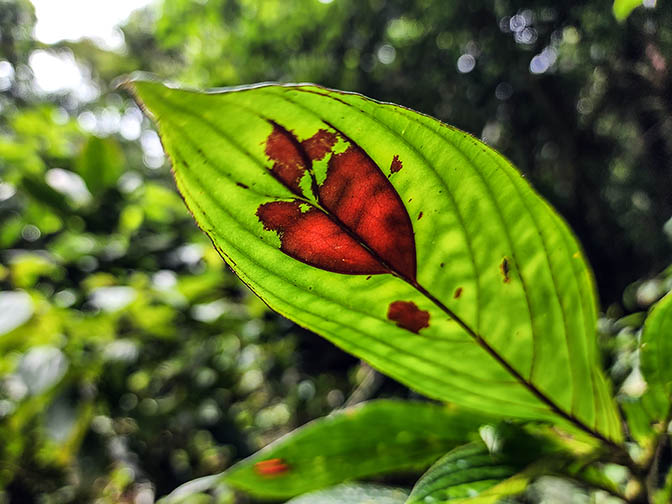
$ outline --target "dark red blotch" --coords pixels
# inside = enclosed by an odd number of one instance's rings
[[[414,236],[410,218],[397,192],[379,168],[363,150],[350,141],[350,146],[343,152],[332,155],[328,162],[326,180],[317,189],[318,202],[326,212],[306,203],[301,203],[297,200],[272,202],[261,205],[256,213],[266,229],[277,231],[281,241],[281,250],[293,257],[316,267],[345,274],[374,274],[394,272],[408,280],[416,281],[416,256]],[[312,161],[322,159],[331,151],[339,135],[322,129],[301,143],[287,129],[275,124],[267,140],[266,155],[275,162],[271,170],[276,177],[298,196],[302,196],[299,183],[306,171],[311,169]],[[402,165],[396,155],[392,164]]]
[[[296,194],[302,193],[299,186],[300,181],[308,167],[308,162],[300,148],[299,144],[293,136],[288,131],[276,124],[275,123],[273,129],[266,142],[265,152],[269,159],[275,162],[271,170],[274,176]]]
[[[321,128],[316,134],[300,143],[311,160],[321,160],[331,151],[337,140],[337,135]]]
[[[394,155],[391,163],[390,170],[391,173],[395,173],[400,171],[403,167],[403,165],[398,156],[399,155]]]
[[[323,212],[313,206],[309,206],[306,212],[300,207],[307,204],[294,200],[265,203],[258,208],[257,215],[263,224],[265,229],[277,231],[281,241],[281,250],[292,257],[323,269],[335,272],[349,274],[376,274],[388,271],[362,246]]]
[[[345,152],[332,156],[328,164],[327,177],[324,183],[318,190],[320,202],[368,246],[386,264],[393,270],[410,280],[415,280],[416,272],[416,259],[414,235],[410,218],[397,192],[373,161],[359,147],[351,146]]]
[[[406,301],[394,301],[389,306],[387,315],[388,319],[396,322],[396,325],[415,333],[419,333],[420,330],[429,326],[430,315],[428,311],[420,310],[414,302]]]

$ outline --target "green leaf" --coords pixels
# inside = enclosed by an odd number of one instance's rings
[[[343,484],[328,489],[315,492],[290,500],[285,504],[393,504],[404,504],[407,497],[407,492],[401,489],[372,484]]]
[[[672,292],[668,294],[655,304],[648,316],[642,329],[640,352],[640,365],[643,376],[647,383],[647,389],[642,399],[642,405],[651,420],[661,421],[667,418],[670,412],[670,397],[672,393],[672,370],[670,364],[672,357]]]
[[[630,15],[633,10],[642,4],[642,0],[614,0],[612,9],[614,17],[619,21],[623,21]]]
[[[233,467],[224,474],[225,482],[255,495],[270,497],[290,497],[352,479],[394,471],[423,470],[444,453],[474,436],[480,424],[488,420],[471,413],[462,412],[429,403],[379,400],[346,409],[310,423],[298,429]]]
[[[428,502],[435,504],[447,502],[455,503],[464,502],[484,504],[494,503],[503,497],[518,494],[525,490],[529,480],[528,476],[519,472],[525,468],[523,464],[504,455],[493,455],[482,442],[477,442],[457,448],[445,455],[425,473],[412,490],[406,504],[424,504]]]
[[[672,367],[670,363],[672,359],[672,292],[668,294],[655,304],[645,322],[641,338],[640,357],[641,370],[649,386],[660,385],[668,396],[672,393]]]
[[[456,448],[437,461],[417,482],[406,504],[424,504],[429,502],[439,504],[445,502],[464,502],[486,504],[498,502],[502,497],[515,495],[524,491],[532,478],[564,469],[576,458],[577,454],[563,446],[556,437],[550,437],[532,426],[522,427],[514,424],[502,423],[497,426],[489,425],[482,427],[480,431],[482,439]]]
[[[97,195],[106,189],[114,186],[122,172],[126,162],[123,152],[118,142],[113,138],[101,138],[94,136],[90,136],[88,140],[84,145],[76,163],[77,170],[86,183],[87,187],[92,194]]]
[[[620,421],[598,362],[595,337],[596,301],[592,276],[577,241],[560,217],[532,189],[504,157],[471,136],[413,110],[311,85],[262,86],[209,94],[180,90],[147,81],[130,84],[140,104],[156,119],[165,149],[171,158],[178,187],[195,218],[235,273],[274,310],[318,333],[383,372],[427,396],[511,417],[551,420],[617,442],[621,439]],[[305,223],[310,218],[326,226],[322,231]],[[359,174],[345,182],[348,168]]]

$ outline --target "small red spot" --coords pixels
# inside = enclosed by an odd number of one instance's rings
[[[236,185],[240,187],[245,189],[249,189],[249,186],[241,182],[236,182]]]
[[[396,301],[390,304],[387,315],[388,319],[395,321],[397,326],[408,330],[418,334],[420,330],[429,326],[430,315],[428,311],[420,310],[414,302]]]
[[[455,291],[454,296],[455,299],[457,299],[461,296],[463,289],[462,287],[458,287]]]
[[[258,475],[265,477],[275,477],[283,475],[289,471],[289,465],[285,463],[284,459],[277,458],[273,458],[268,460],[259,462],[254,465],[255,470]]]
[[[311,137],[301,142],[302,147],[304,148],[309,158],[314,161],[323,159],[325,155],[331,151],[337,140],[337,135],[326,130],[321,129]]]
[[[403,167],[403,165],[398,156],[399,155],[394,155],[390,168],[390,172],[393,173],[399,172]]]
[[[422,210],[418,215],[417,220],[420,220],[422,218],[423,214]]]

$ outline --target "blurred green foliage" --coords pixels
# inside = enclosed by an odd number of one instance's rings
[[[606,312],[600,328],[612,378],[625,395],[637,396],[637,343],[642,311],[672,288],[672,271],[657,275],[670,261],[672,249],[672,121],[672,83],[669,56],[672,52],[672,4],[647,2],[620,25],[601,2],[483,1],[461,2],[381,0],[210,0],[168,0],[133,14],[123,29],[125,48],[108,51],[87,40],[46,45],[33,39],[34,11],[28,0],[0,0],[0,502],[150,502],[186,481],[220,471],[289,430],[336,407],[368,397],[409,394],[322,341],[270,313],[229,272],[193,222],[176,192],[156,134],[129,97],[113,87],[117,76],[140,69],[196,87],[228,86],[268,80],[316,82],[411,106],[482,137],[510,157],[569,221],[580,237],[594,266]],[[87,94],[65,89],[46,93],[36,83],[31,57],[40,52],[75,59],[84,71]],[[189,502],[231,502],[231,493],[222,487],[212,499],[197,495]]]

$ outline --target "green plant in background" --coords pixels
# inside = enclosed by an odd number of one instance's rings
[[[501,155],[469,135],[409,109],[315,86],[262,86],[208,94],[180,90],[140,80],[127,86],[156,122],[173,165],[177,186],[193,215],[232,270],[273,309],[321,335],[409,387],[429,397],[459,405],[460,409],[375,401],[315,422],[293,433],[213,479],[264,497],[287,498],[353,478],[421,466],[448,451],[399,502],[492,502],[523,491],[530,481],[544,475],[562,475],[629,502],[665,502],[672,489],[665,477],[669,469],[667,425],[670,421],[669,330],[672,323],[672,304],[666,296],[653,311],[642,334],[641,368],[649,385],[647,392],[627,405],[624,421],[603,372],[597,346],[597,302],[591,273],[577,242],[562,220]],[[627,483],[621,487],[610,480],[604,464],[618,464],[628,469]]]
[[[661,394],[643,381],[642,370],[648,365],[641,346],[645,311],[672,289],[670,204],[670,77],[668,56],[672,51],[672,2],[646,2],[618,24],[600,2],[497,1],[313,0],[275,0],[159,0],[133,13],[121,27],[124,43],[111,48],[95,40],[40,41],[30,0],[0,0],[0,503],[143,502],[162,497],[189,480],[176,494],[188,502],[256,502],[244,492],[235,493],[216,475],[306,422],[365,400],[383,400],[363,419],[380,418],[385,410],[407,417],[404,399],[418,402],[418,394],[274,313],[235,279],[180,201],[156,132],[128,94],[114,87],[117,77],[142,69],[202,90],[257,81],[314,82],[404,104],[472,132],[505,155],[571,224],[593,266],[604,310],[597,320],[601,364],[628,419],[626,443],[638,461],[652,453]],[[393,445],[375,444],[382,456],[374,462],[394,473],[364,477],[366,465],[358,463],[351,476],[335,473],[321,485],[357,475],[369,482],[328,488],[297,498],[305,504],[339,501],[390,503],[405,499],[426,464],[461,441],[438,428],[439,439],[410,430]],[[490,479],[522,473],[512,483],[528,490],[512,502],[602,502],[607,491],[625,492],[628,472],[621,461],[571,470],[569,476],[537,478],[526,469],[540,452],[521,448],[519,461],[496,455]],[[524,433],[508,430],[494,416],[464,408],[431,406],[421,426],[456,414],[451,426],[469,446],[454,452],[456,464],[479,464],[496,431],[503,446],[531,438],[541,451],[562,457],[566,447],[536,440],[547,424],[526,424]],[[260,472],[290,476],[281,444],[274,457],[261,460]],[[666,448],[661,445],[658,463],[651,469],[650,485],[663,487]],[[255,470],[239,471],[240,485],[259,476]],[[345,443],[342,458],[349,459],[358,446]],[[399,461],[402,449],[412,454],[416,463]],[[55,86],[76,74],[78,85]],[[277,231],[263,231],[278,247]],[[322,433],[308,429],[306,443]],[[400,179],[409,164],[389,180]],[[329,444],[331,459],[340,456]],[[69,23],[78,17],[64,11]]]
[[[620,21],[624,21],[631,13],[632,11],[643,3],[642,0],[615,0],[612,8],[614,16]]]

